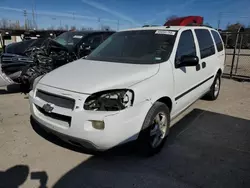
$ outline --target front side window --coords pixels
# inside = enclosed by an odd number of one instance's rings
[[[94,49],[99,46],[102,42],[103,41],[102,34],[98,34],[96,35],[92,35],[86,38],[83,42],[84,43],[87,45],[88,45],[93,49]]]
[[[191,30],[186,30],[187,31],[183,31],[181,34],[177,49],[175,61],[176,61],[176,63],[180,62],[180,60],[183,55],[196,55],[196,49],[194,41],[194,38]]]
[[[219,36],[218,32],[212,30],[211,32],[215,41],[217,49],[218,53],[219,52],[223,50],[223,43],[220,36]]]
[[[150,64],[159,63],[167,60],[172,52],[173,45],[175,41],[176,35],[176,31],[172,31],[166,32],[168,31],[159,32],[156,30],[138,30],[134,31],[125,31],[116,33],[112,35],[93,51],[86,59],[92,60],[113,62],[122,63],[145,64]]]
[[[81,40],[83,38],[87,35],[86,34],[81,32],[67,32],[63,33],[54,39],[57,42],[64,46],[69,47],[76,46]]]
[[[205,58],[214,54],[215,54],[215,49],[214,45],[210,32],[206,29],[195,29],[195,31],[198,41],[200,49],[201,59]]]

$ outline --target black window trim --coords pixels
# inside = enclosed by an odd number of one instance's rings
[[[203,28],[198,28],[194,29],[194,30],[198,44],[200,55],[200,60],[205,59],[203,58],[207,58],[211,56],[216,54],[216,49],[212,34],[210,30],[211,29]],[[197,30],[207,30],[209,33],[213,43],[214,49],[214,53],[208,56],[204,57],[202,57],[201,50],[199,42],[199,40],[195,31]]]
[[[187,29],[183,31],[182,31],[180,35],[176,50],[174,57],[174,61],[175,69],[179,69],[181,67],[177,66],[176,60],[177,52],[180,40],[183,33],[187,31],[191,31],[193,39],[193,40],[195,47],[196,57],[197,55],[197,48],[196,44],[195,39],[196,36],[194,34],[192,29]]]
[[[212,36],[214,43],[214,44],[216,47],[217,52],[222,52],[224,50],[224,46],[223,41],[220,34],[215,30],[210,30],[210,32]],[[218,50],[218,47],[213,33],[214,31],[219,37],[222,44],[222,49],[220,50]]]

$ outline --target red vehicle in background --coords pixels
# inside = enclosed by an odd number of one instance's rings
[[[202,25],[203,23],[203,17],[199,16],[187,16],[185,17],[180,17],[174,18],[165,22],[164,26],[181,26],[196,25]]]

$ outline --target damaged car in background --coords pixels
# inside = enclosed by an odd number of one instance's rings
[[[21,92],[28,93],[32,88],[33,83],[36,78],[45,74],[63,65],[78,59],[86,56],[94,49],[98,46],[111,35],[115,32],[111,31],[70,31],[64,33],[53,39],[48,38],[44,39],[29,40],[13,44],[7,46],[4,53],[1,55],[0,78],[0,86],[4,86],[16,83],[20,84]]]

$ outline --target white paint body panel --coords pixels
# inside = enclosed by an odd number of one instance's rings
[[[159,64],[149,65],[137,65],[133,64],[113,63],[105,62],[91,61],[80,59],[76,61],[65,65],[49,73],[38,82],[46,85],[55,86],[62,89],[67,89],[67,90],[90,94],[96,92],[109,89],[120,88],[126,88],[150,77],[151,77],[157,73],[159,69]]]
[[[54,132],[56,134],[63,135],[89,142],[97,149],[102,150],[108,149],[125,142],[136,139],[141,129],[145,118],[152,105],[158,100],[163,97],[167,97],[171,99],[172,103],[171,118],[175,117],[184,109],[208,91],[213,82],[214,77],[219,69],[223,71],[225,54],[224,50],[220,53],[217,52],[213,55],[206,59],[207,67],[197,72],[196,67],[175,68],[175,55],[180,35],[182,31],[189,29],[193,31],[194,27],[171,27],[169,29],[178,31],[176,41],[171,55],[168,61],[159,64],[149,65],[140,65],[119,63],[91,61],[81,59],[59,68],[44,76],[38,83],[35,89],[29,93],[32,116],[43,126]],[[96,92],[115,89],[122,89],[122,88],[134,90],[135,96],[133,106],[117,112],[89,111],[83,109],[84,102],[88,96]],[[36,106],[42,107],[46,102],[36,97],[35,93],[38,89],[58,95],[70,97],[76,101],[75,108],[72,110],[62,108],[57,106],[52,110],[55,113],[72,117],[71,125],[68,127],[63,126],[58,122],[44,116],[38,111]],[[104,130],[96,130],[88,123],[92,120],[104,121],[105,125]],[[204,83],[186,94],[178,100],[175,98],[203,82]],[[154,28],[139,28],[142,29],[162,29],[169,30],[165,27],[158,27]],[[197,52],[199,52],[198,40],[194,36]],[[205,82],[203,81],[212,76],[212,78]],[[201,54],[197,54],[199,58]]]

